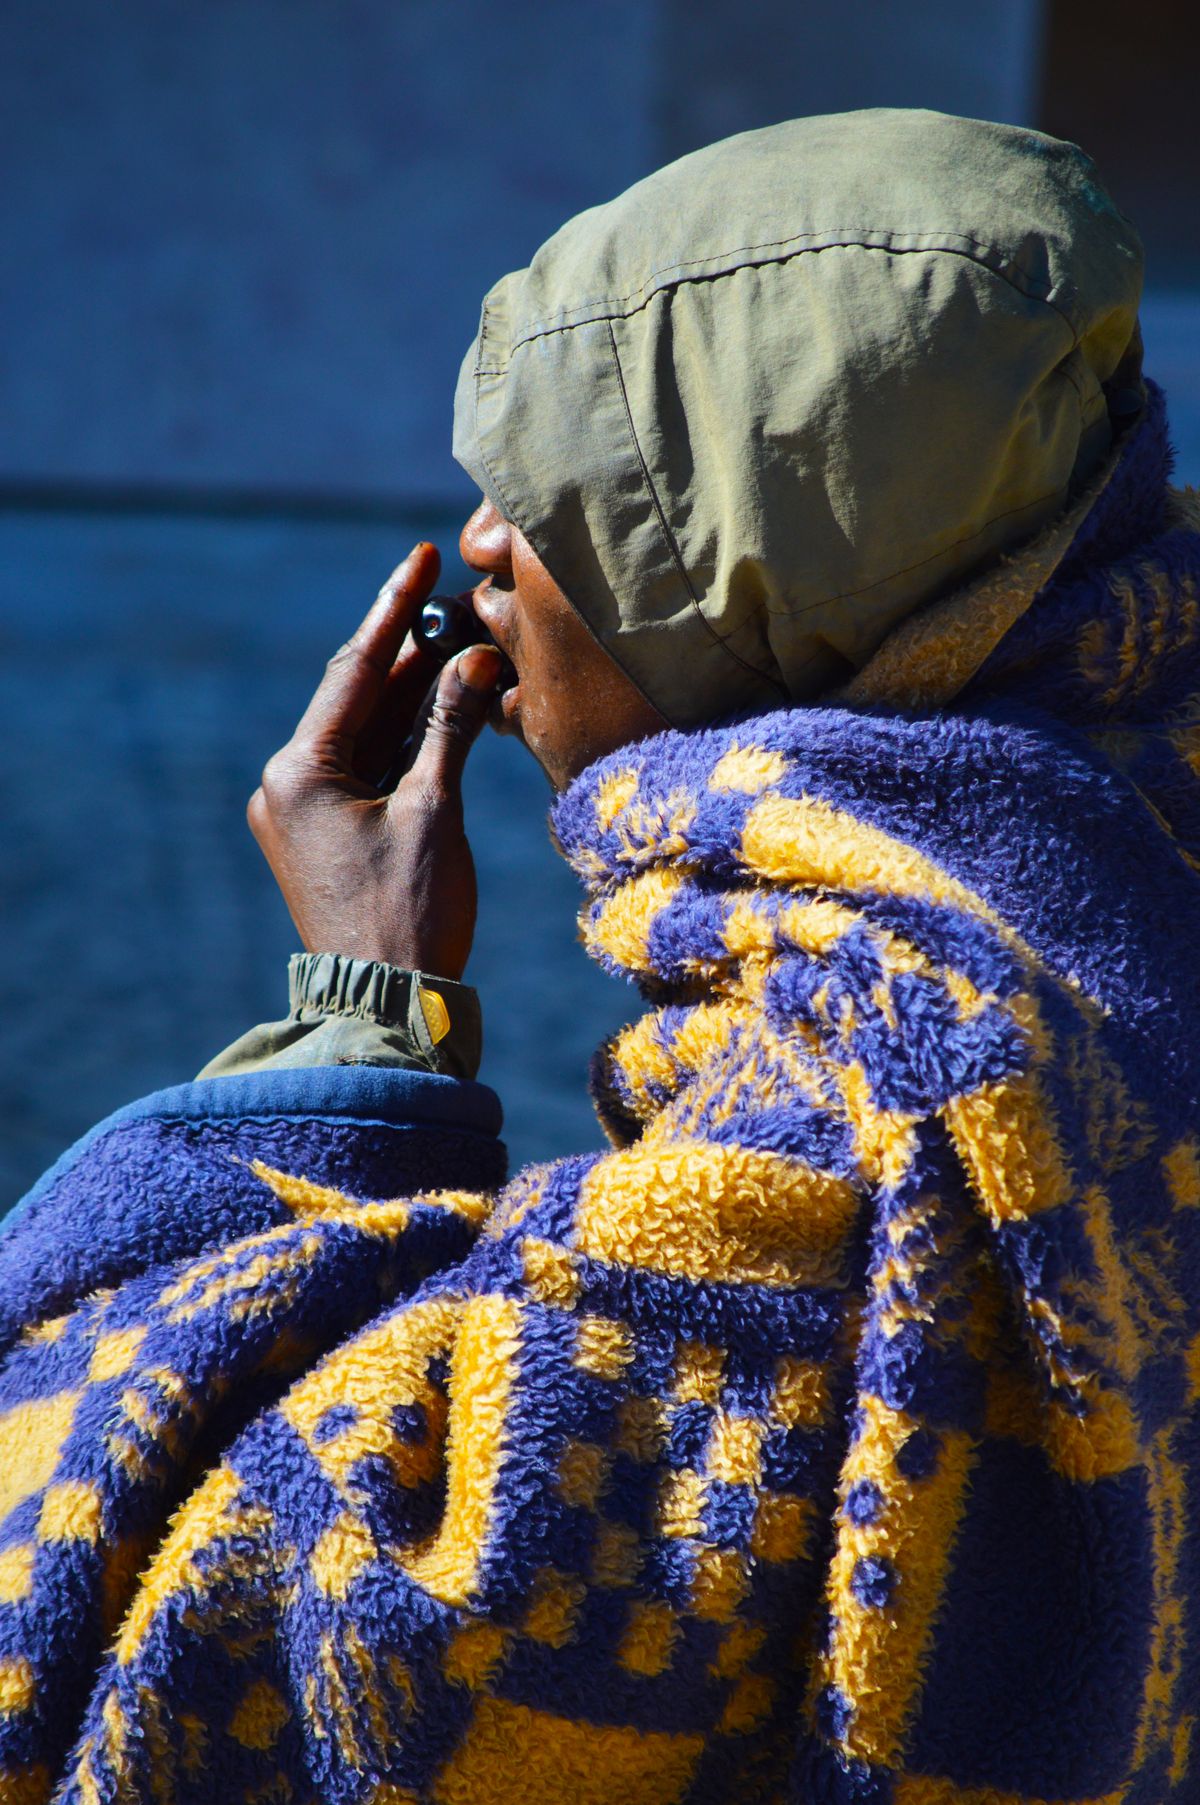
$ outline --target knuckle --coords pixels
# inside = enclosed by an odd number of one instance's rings
[[[439,814],[446,808],[451,796],[451,790],[437,775],[422,775],[412,801],[416,813],[423,817]]]
[[[429,718],[429,729],[447,739],[469,741],[474,735],[474,721],[458,706],[439,698],[433,704]]]
[[[264,809],[268,812],[287,807],[296,800],[301,786],[299,773],[294,756],[289,749],[282,749],[269,759],[262,772],[258,794],[262,796]]]
[[[344,679],[345,673],[355,667],[364,667],[380,677],[386,677],[390,669],[390,663],[369,646],[362,643],[356,634],[336,650],[327,661],[325,668],[327,676]]]
[[[394,819],[403,819],[416,831],[420,831],[421,824],[444,809],[448,796],[447,786],[436,770],[424,767],[419,762],[410,769],[390,798],[390,812]]]

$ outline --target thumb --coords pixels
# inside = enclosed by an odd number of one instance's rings
[[[485,723],[501,668],[501,656],[494,646],[479,645],[459,654],[442,671],[418,752],[411,770],[421,783],[431,788],[458,789],[468,754]]]

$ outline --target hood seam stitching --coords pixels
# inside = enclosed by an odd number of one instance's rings
[[[1017,274],[949,244],[907,247],[877,245],[855,241],[838,241],[827,244],[801,246],[755,262],[741,262],[697,275],[676,274],[670,277],[670,271],[686,269],[686,265],[672,266],[647,278],[647,283],[623,296],[599,297],[574,305],[569,311],[578,313],[590,308],[604,308],[612,310],[579,320],[536,320],[509,344],[508,359],[521,346],[542,337],[613,319],[626,319],[643,310],[658,296],[694,283],[719,280],[749,268],[764,268],[789,262],[803,255],[841,249],[872,251],[888,256],[935,255],[959,257],[1007,284],[1025,299],[1046,305],[1064,321],[1073,338],[1068,356],[1080,343],[1080,331],[1066,310],[1051,298],[1058,284],[1053,284],[1045,294],[1037,293],[1017,279]],[[504,367],[477,367],[477,374],[504,374]],[[636,295],[642,296],[636,305],[621,312],[622,304]],[[745,252],[773,248],[768,245],[742,247]],[[647,293],[650,284],[660,276],[669,277]],[[695,260],[708,263],[719,259]]]

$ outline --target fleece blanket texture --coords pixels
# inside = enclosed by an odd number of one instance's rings
[[[41,1189],[0,1244],[0,1798],[8,1805],[351,1805],[1021,1805],[1062,1800],[1151,1805],[1200,1800],[1200,972],[1200,536],[1168,489],[1161,405],[1156,396],[1098,510],[1054,578],[952,709],[787,711],[630,747],[585,773],[556,806],[555,833],[588,889],[582,929],[591,952],[642,987],[648,1011],[598,1056],[594,1087],[611,1148],[522,1172],[502,1190],[492,1107],[475,1087],[356,1070],[282,1075],[271,1093],[230,1078],[155,1100],[97,1133]]]

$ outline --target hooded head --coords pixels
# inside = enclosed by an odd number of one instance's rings
[[[718,143],[664,168],[607,204],[578,215],[489,293],[456,392],[454,454],[498,510],[519,529],[606,651],[673,726],[690,726],[741,710],[809,700],[848,680],[903,617],[966,581],[1061,513],[1102,466],[1112,440],[1105,390],[1134,340],[1142,270],[1141,243],[1079,148],[1028,130],[920,111],[876,110],[795,120]]]

